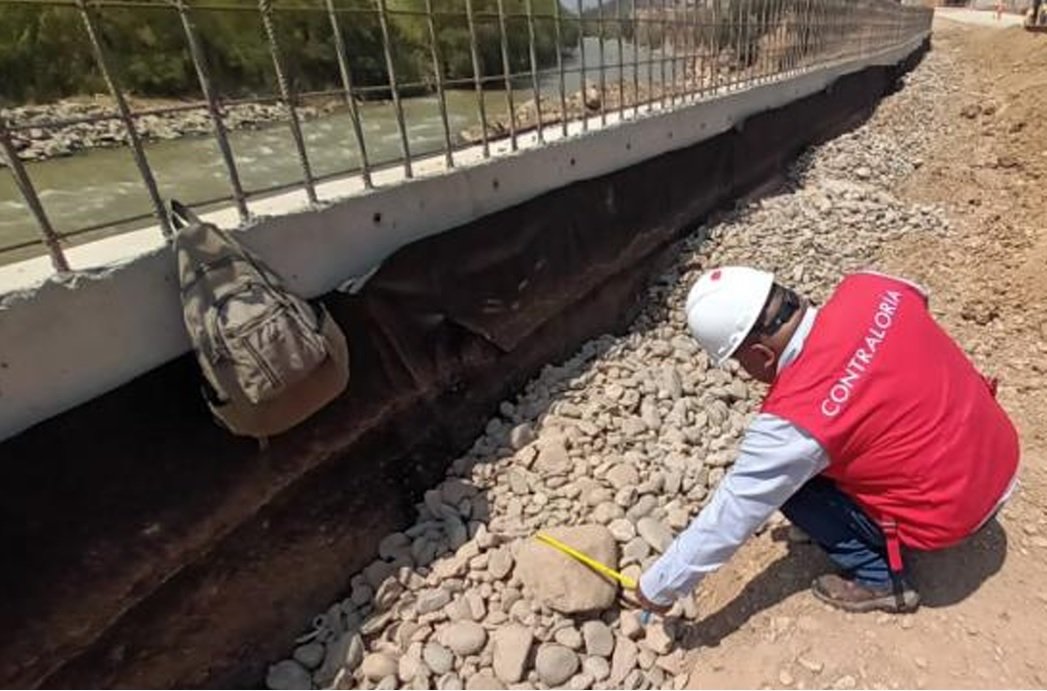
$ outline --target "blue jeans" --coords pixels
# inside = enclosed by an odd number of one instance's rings
[[[801,487],[781,508],[782,513],[826,552],[833,562],[848,576],[863,585],[878,588],[891,587],[891,581],[884,536],[878,525],[849,497],[840,490],[833,481],[818,475]]]

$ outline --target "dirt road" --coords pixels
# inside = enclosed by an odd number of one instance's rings
[[[1005,13],[997,17],[995,12],[990,10],[977,10],[955,7],[935,9],[938,17],[968,24],[994,28],[1008,28],[1014,26],[1020,26],[1022,22],[1022,16],[1018,14]]]
[[[864,130],[904,139],[920,129],[925,134],[917,168],[894,184],[891,192],[905,203],[941,205],[951,223],[949,232],[908,234],[888,245],[868,263],[920,281],[930,288],[935,312],[984,369],[1002,377],[1001,399],[1020,427],[1023,444],[1022,489],[992,526],[969,545],[916,560],[915,572],[926,605],[913,616],[846,615],[817,604],[806,590],[811,578],[829,565],[811,545],[789,543],[780,527],[754,538],[724,569],[702,585],[697,598],[702,617],[687,630],[691,687],[897,688],[901,687],[1047,687],[1047,438],[1047,36],[1033,36],[1016,28],[996,30],[937,20],[933,49],[912,79],[914,85],[885,101]],[[946,98],[931,99],[922,110],[912,107],[921,72],[945,81]]]

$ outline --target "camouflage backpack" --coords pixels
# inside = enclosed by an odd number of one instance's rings
[[[314,306],[285,289],[279,276],[229,234],[210,223],[203,222],[189,209],[172,199],[169,214],[176,233],[173,240],[177,261],[184,320],[205,380],[205,396],[213,413],[234,433],[263,439],[287,430],[316,412],[345,389],[348,382],[348,353],[344,335],[322,305]]]

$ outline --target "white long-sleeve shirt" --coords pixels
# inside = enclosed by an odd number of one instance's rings
[[[642,594],[656,604],[667,605],[679,597],[690,593],[703,577],[723,565],[754,532],[804,484],[829,466],[829,457],[819,442],[795,425],[775,415],[760,414],[751,423],[742,440],[736,462],[719,485],[707,505],[648,571],[640,577]],[[790,365],[799,355],[816,319],[817,308],[808,308],[779,359],[778,372]],[[998,503],[997,509],[1010,497],[1017,485],[1017,474]],[[921,286],[909,283],[916,288],[927,298],[927,293]]]
[[[675,599],[692,591],[699,580],[725,563],[762,523],[805,483],[828,467],[829,459],[821,445],[812,437],[788,421],[770,414],[760,414],[749,426],[741,443],[737,460],[717,488],[709,502],[687,529],[678,536],[658,561],[642,575],[640,583],[643,594],[656,604],[669,604]],[[799,354],[815,320],[817,308],[809,307],[782,354],[778,367],[779,371],[795,360]]]

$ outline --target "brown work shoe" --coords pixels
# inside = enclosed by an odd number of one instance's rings
[[[906,584],[903,589],[900,603],[892,587],[876,588],[865,586],[835,574],[821,576],[813,581],[812,590],[815,597],[824,602],[840,609],[850,612],[866,612],[880,610],[893,613],[908,612],[916,610],[919,604],[919,594]]]

